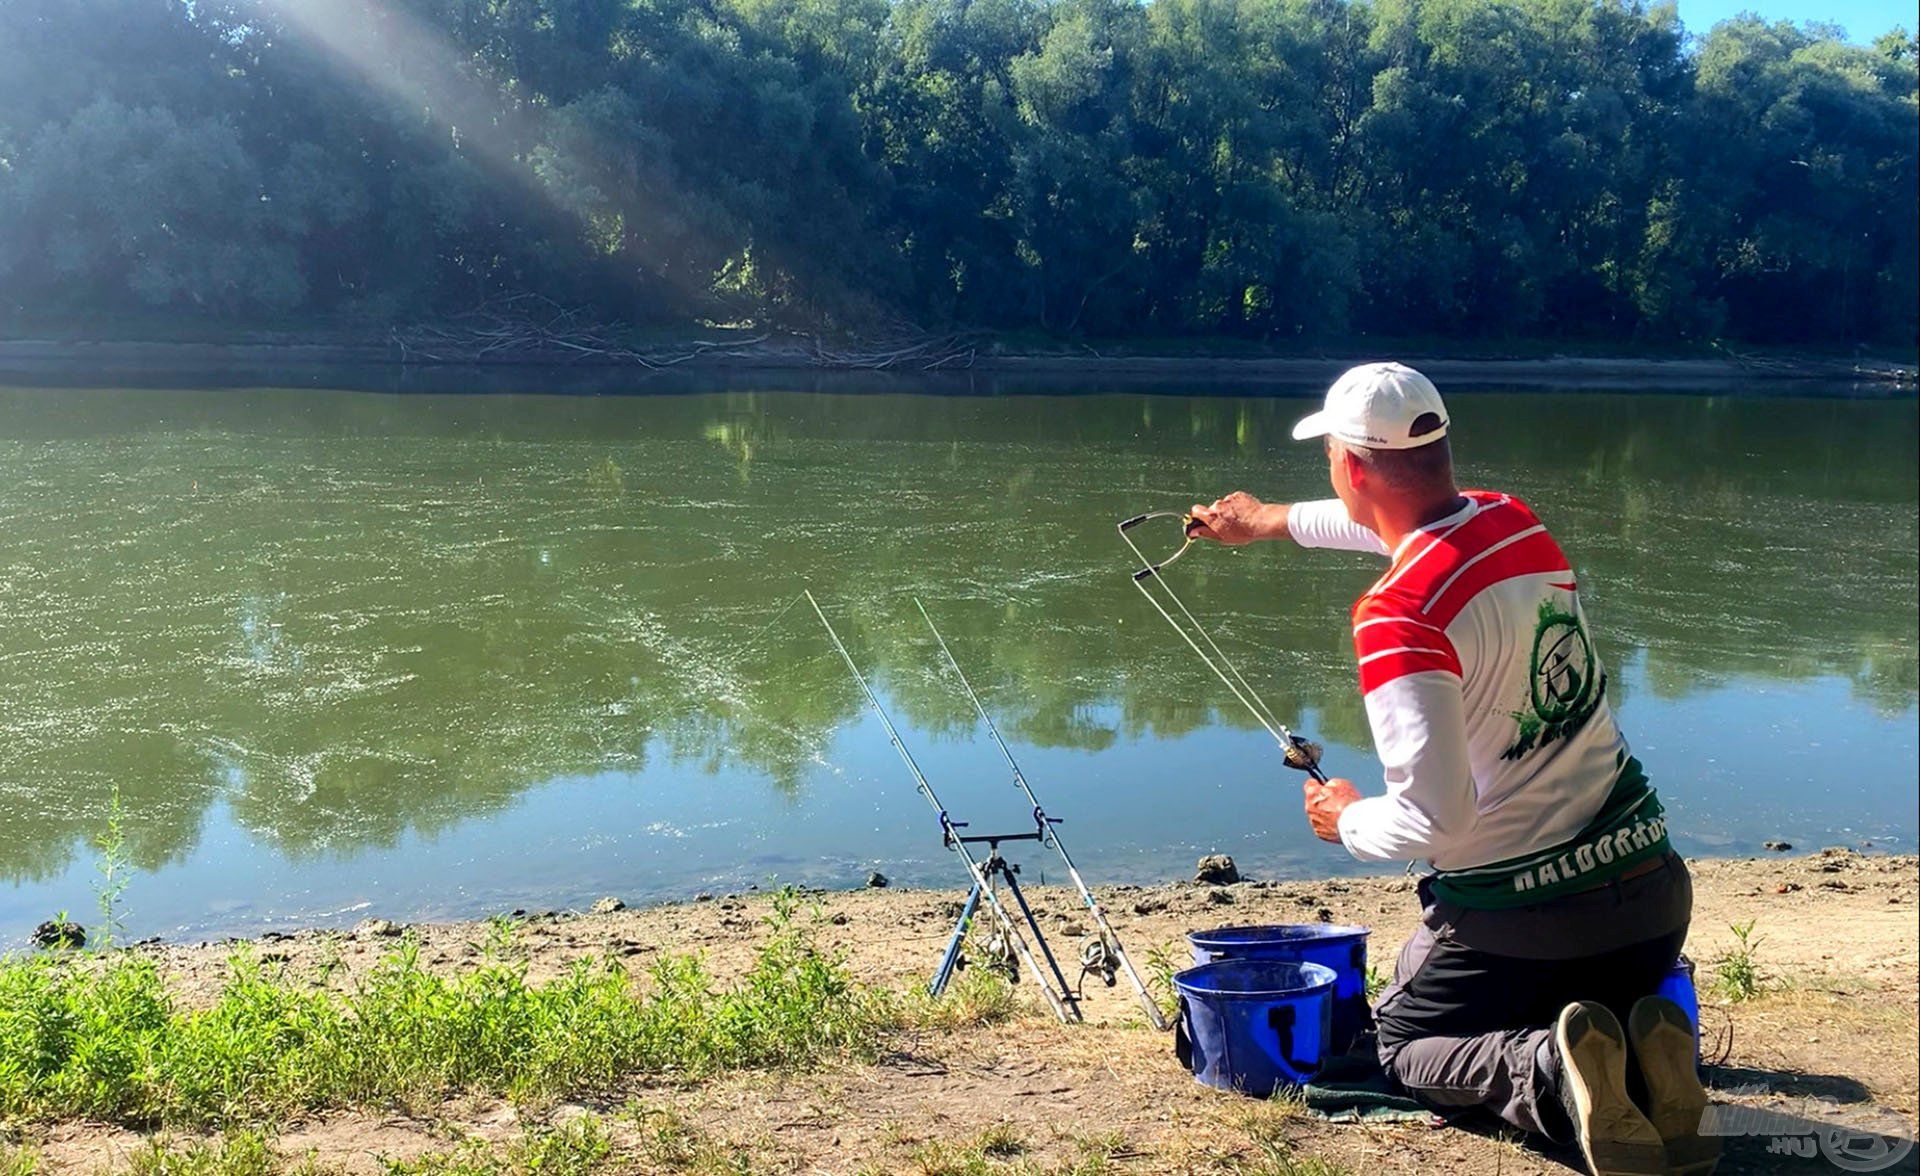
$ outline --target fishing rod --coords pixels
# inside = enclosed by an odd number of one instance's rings
[[[1174,511],[1152,511],[1125,519],[1118,524],[1119,535],[1143,566],[1132,574],[1133,584],[1275,740],[1282,750],[1285,762],[1323,784],[1329,779],[1318,765],[1322,749],[1291,732],[1275,715],[1162,576],[1160,571],[1184,555],[1196,540],[1195,527],[1201,524],[1190,514]],[[1147,521],[1162,519],[1179,519],[1184,543],[1171,555],[1156,562],[1145,555],[1129,532]],[[1191,627],[1191,634],[1146,586],[1151,579],[1179,611]],[[1195,632],[1206,645],[1206,650],[1192,636]]]
[[[930,990],[937,996],[957,963],[960,945],[974,908],[984,900],[997,926],[1001,938],[1031,973],[1053,1011],[1064,1024],[1083,1019],[1074,996],[1069,989],[1012,874],[1011,867],[999,856],[998,843],[1003,840],[1040,840],[1040,834],[1020,834],[989,837],[960,835],[967,823],[953,821],[811,591],[803,592],[859,687],[920,792],[938,814],[944,845],[959,854],[972,880],[972,888],[955,933]],[[1056,991],[997,894],[996,880],[1005,879],[1026,921],[1040,942],[1060,988]],[[987,862],[978,861],[967,846],[984,841],[991,848]]]
[[[1059,853],[1069,875],[1098,930],[1098,937],[1090,937],[1082,953],[1083,977],[1087,971],[1100,972],[1111,987],[1116,967],[1125,974],[1155,1029],[1165,1030],[1168,1026],[1158,1004],[1126,954],[1117,935],[1073,861],[1057,831],[1061,819],[1049,817],[987,711],[921,601],[916,597],[914,602],[938,644],[946,662],[1007,763],[1017,787],[1021,789],[1032,806],[1033,817],[1042,842],[1051,846]]]

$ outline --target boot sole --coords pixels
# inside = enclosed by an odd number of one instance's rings
[[[1555,1025],[1555,1038],[1562,1062],[1561,1084],[1572,1100],[1574,1125],[1579,1145],[1594,1176],[1667,1176],[1667,1154],[1659,1132],[1631,1101],[1626,1086],[1626,1039],[1616,1018],[1602,1006],[1580,1002],[1566,1007]]]
[[[1708,1176],[1721,1159],[1723,1141],[1718,1136],[1703,1136],[1698,1129],[1709,1098],[1698,1077],[1693,1027],[1682,1010],[1670,1000],[1657,996],[1640,999],[1630,1012],[1627,1032],[1648,1091],[1648,1117],[1664,1143],[1668,1176]]]

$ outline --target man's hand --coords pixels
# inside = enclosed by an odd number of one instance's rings
[[[1191,509],[1192,522],[1188,532],[1192,537],[1213,540],[1229,545],[1242,545],[1277,535],[1284,519],[1285,504],[1267,504],[1242,491],[1235,491],[1209,505],[1195,504]]]
[[[1342,778],[1334,778],[1323,784],[1311,778],[1304,782],[1305,810],[1314,832],[1320,839],[1337,844],[1341,843],[1338,822],[1341,812],[1350,804],[1361,799],[1361,795],[1350,781]]]

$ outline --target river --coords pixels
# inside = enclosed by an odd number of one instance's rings
[[[1133,589],[1115,520],[1241,488],[1275,499],[1326,495],[1321,450],[1286,439],[1306,397],[1099,392],[1013,396],[784,390],[769,376],[763,390],[627,396],[393,395],[319,389],[0,389],[0,937],[10,942],[59,909],[96,923],[99,851],[117,797],[129,875],[119,911],[127,936],[202,937],[279,927],[581,906],[606,893],[634,902],[782,883],[857,886],[871,868],[909,885],[961,882],[933,820],[798,593],[812,585],[954,814],[984,833],[1031,827],[1025,804],[925,632],[914,599],[938,622],[1093,882],[1181,877],[1201,852],[1230,852],[1255,876],[1325,875],[1357,868],[1306,830],[1297,781],[1260,730]],[[1482,391],[1448,389],[1463,482],[1517,493],[1543,515],[1574,563],[1623,727],[1667,803],[1675,843],[1688,854],[1759,854],[1764,840],[1912,851],[1917,831],[1916,404],[1914,399]],[[1328,744],[1328,768],[1377,789],[1344,614],[1379,565],[1362,555],[1263,547],[1193,551],[1167,575],[1284,721]],[[1058,880],[1054,863],[1023,846],[1026,878]]]

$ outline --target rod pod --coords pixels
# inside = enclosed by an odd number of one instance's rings
[[[965,825],[953,821],[902,740],[899,733],[809,589],[802,591],[880,722],[894,748],[916,783],[918,789],[937,813],[945,846],[960,855],[973,882],[967,907],[984,900],[1001,933],[1033,977],[1051,1008],[1064,1024],[1083,1020],[1076,1000],[1061,977],[1058,991],[1041,966],[997,894],[1002,871],[997,869],[990,874],[967,847],[974,841],[1026,839],[1034,835],[1016,835],[1002,838],[964,837],[957,831]],[[1023,899],[1018,899],[1030,926],[1039,937],[1040,931]],[[967,916],[963,915],[959,930],[964,930]],[[957,958],[957,952],[950,946],[949,955]],[[941,978],[950,969],[943,963]],[[1043,951],[1047,951],[1044,937],[1040,937]],[[998,859],[997,845],[991,857]]]
[[[1164,1015],[1124,950],[1119,938],[1059,837],[1057,827],[1062,820],[1048,815],[984,706],[921,601],[916,597],[914,601],[963,691],[984,723],[992,741],[1001,752],[1011,770],[1014,782],[1030,802],[1039,840],[1057,850],[1098,932],[1100,946],[1109,953],[1127,978],[1154,1028],[1164,1030],[1169,1028]],[[1092,964],[1083,954],[1083,963],[1092,968]]]

